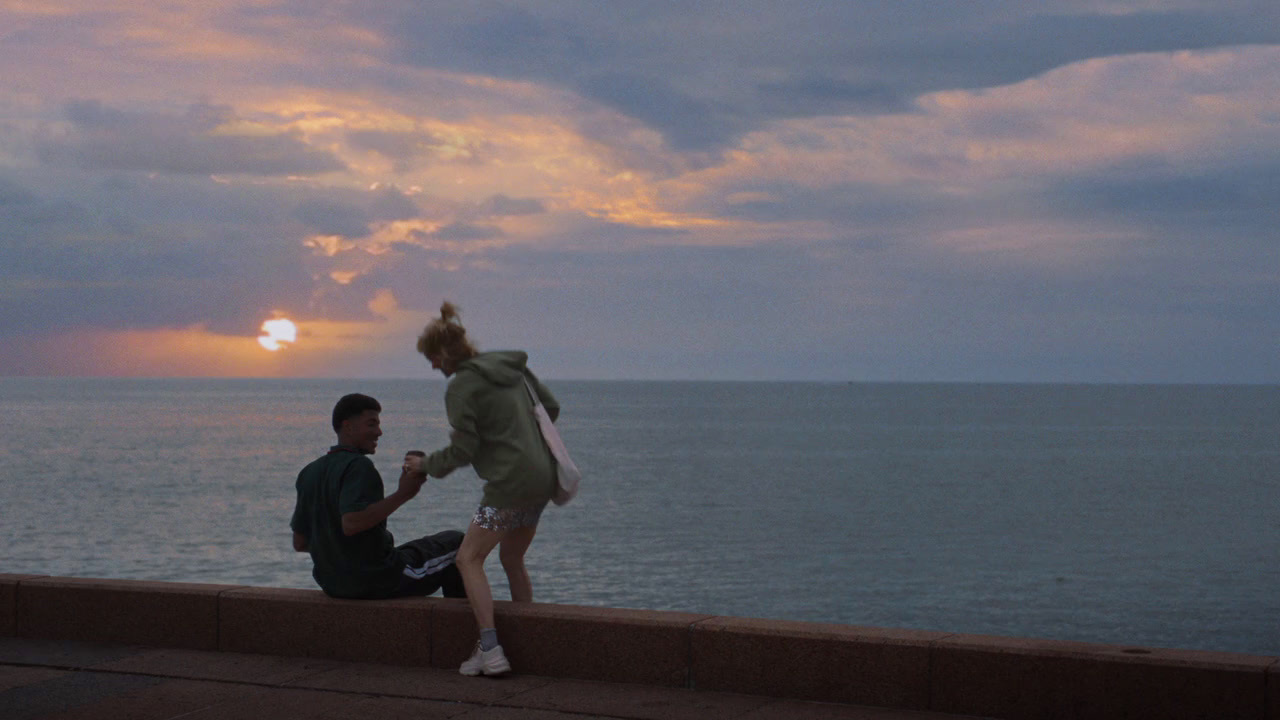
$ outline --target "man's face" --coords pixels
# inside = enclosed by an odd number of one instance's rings
[[[372,410],[366,410],[362,414],[346,419],[342,425],[342,444],[350,445],[361,452],[367,454],[373,454],[376,450],[377,442],[382,433],[380,426],[380,415],[378,411]]]

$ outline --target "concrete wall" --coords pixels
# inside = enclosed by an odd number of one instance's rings
[[[681,613],[498,602],[497,624],[506,652],[520,673],[666,686],[1016,719],[1194,718],[1280,720],[1280,658],[1247,655],[721,617]],[[357,601],[328,599],[320,591],[0,574],[0,635],[162,646],[454,668],[469,654],[477,633],[466,601],[439,598]]]

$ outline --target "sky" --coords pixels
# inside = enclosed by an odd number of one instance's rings
[[[433,374],[414,341],[445,299],[455,303],[480,350],[523,349],[544,378],[859,381],[1280,383],[1280,4],[1270,0],[795,0],[571,2],[552,1],[0,0],[0,376],[424,377]],[[261,341],[265,322],[286,319],[297,328],[293,341]]]

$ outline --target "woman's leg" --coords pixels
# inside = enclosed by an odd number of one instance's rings
[[[508,579],[512,602],[530,602],[534,599],[531,581],[524,563],[524,556],[532,541],[536,532],[536,526],[513,529],[506,532],[499,545],[500,560]]]
[[[478,526],[473,521],[466,533],[456,556],[455,561],[462,578],[466,592],[479,628],[494,628],[493,603],[491,592],[484,569],[484,562],[495,546],[502,540],[505,533],[491,530]]]

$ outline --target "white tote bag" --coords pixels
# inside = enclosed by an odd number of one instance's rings
[[[571,458],[558,432],[545,408],[540,401],[535,390],[525,377],[525,384],[533,405],[533,411],[544,440],[557,464],[557,488],[552,500],[556,505],[564,505],[576,496],[581,477],[581,473]]]

